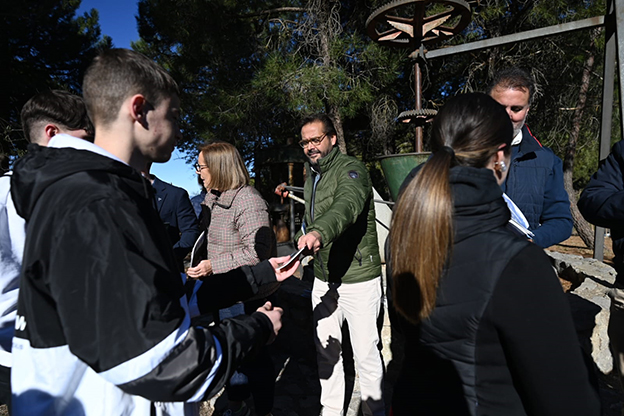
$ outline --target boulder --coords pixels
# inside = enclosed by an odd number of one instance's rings
[[[616,272],[613,268],[595,259],[588,259],[581,256],[561,253],[546,250],[553,263],[559,277],[572,283],[572,290],[566,294],[569,298],[573,317],[582,347],[590,354],[599,370],[604,374],[610,373],[613,368],[613,359],[609,349],[609,338],[607,332],[609,317],[610,300],[608,293],[615,281]]]

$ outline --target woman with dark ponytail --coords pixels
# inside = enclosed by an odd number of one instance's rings
[[[597,390],[590,380],[593,373],[585,366],[567,301],[544,251],[508,229],[510,214],[500,188],[509,166],[513,127],[504,108],[486,94],[466,94],[451,98],[434,119],[431,142],[432,157],[409,175],[394,210],[391,237],[391,255],[394,305],[403,319],[406,338],[404,371],[396,384],[393,400],[393,415],[599,415],[600,406]]]

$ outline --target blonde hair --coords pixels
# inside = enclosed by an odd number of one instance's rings
[[[237,149],[232,145],[226,142],[216,142],[203,146],[200,150],[206,165],[210,171],[210,188],[222,191],[236,189],[242,186],[249,184],[250,178],[241,156]]]
[[[453,203],[451,186],[449,182],[450,168],[456,165],[481,168],[485,167],[493,155],[503,148],[508,155],[511,150],[513,127],[504,107],[487,95],[478,93],[461,95],[451,99],[440,111],[434,121],[431,140],[432,156],[400,195],[394,210],[391,231],[391,257],[394,303],[398,312],[412,322],[416,323],[428,317],[435,307],[437,290],[453,245]]]

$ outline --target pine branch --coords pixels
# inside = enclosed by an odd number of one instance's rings
[[[291,12],[304,12],[308,9],[299,7],[281,7],[279,8],[271,9],[249,14],[237,15],[234,17],[241,18],[248,18],[269,15],[276,13]]]

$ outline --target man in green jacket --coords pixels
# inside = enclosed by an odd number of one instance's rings
[[[321,387],[321,402],[324,416],[344,415],[345,381],[341,351],[343,322],[347,320],[361,389],[363,415],[384,415],[383,388],[383,365],[379,348],[379,337],[376,323],[380,312],[382,296],[381,277],[381,263],[378,246],[371,180],[364,164],[353,157],[342,154],[336,146],[336,132],[332,121],[326,114],[320,114],[306,118],[302,123],[300,144],[309,160],[306,166],[307,177],[304,187],[306,207],[304,228],[296,237],[299,248],[306,247],[314,253],[315,280],[312,293],[313,315],[316,332],[317,361]]]

